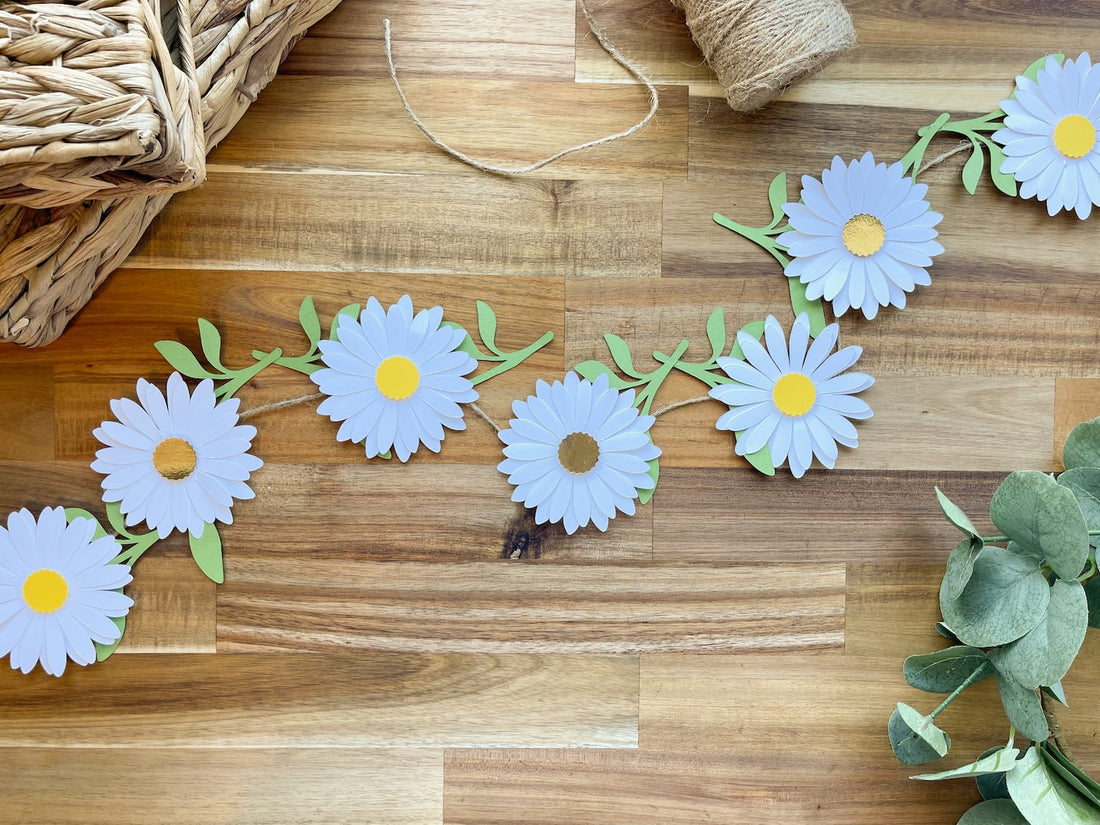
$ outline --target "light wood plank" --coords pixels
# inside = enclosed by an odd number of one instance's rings
[[[231,579],[218,593],[218,644],[223,651],[361,649],[445,652],[616,653],[815,649],[841,646],[844,635],[844,566],[817,565],[811,578],[800,565],[719,568],[695,566],[681,568],[502,564],[425,565],[420,563],[321,562],[262,558],[235,561]]]
[[[406,114],[390,80],[303,77],[277,77],[231,135],[212,153],[207,171],[212,177],[234,170],[266,171],[381,172],[481,176],[485,174],[450,157],[428,140]],[[405,82],[405,92],[418,116],[443,142],[483,162],[505,167],[523,167],[568,148],[628,129],[643,117],[649,105],[645,89],[627,86],[503,80],[455,80],[438,78]],[[632,137],[575,154],[530,173],[536,178],[628,179],[638,181],[687,178],[687,90],[673,87],[663,89],[660,117]]]
[[[970,515],[979,529],[992,529],[987,518],[989,499],[1005,475],[1001,473],[896,472],[811,470],[799,481],[785,473],[764,480],[753,470],[740,469],[672,470],[664,473],[654,500],[654,558],[659,561],[724,563],[779,562],[942,562],[958,540],[957,531],[943,518],[933,492],[936,484]]]
[[[125,590],[135,603],[128,616],[126,630],[118,653],[214,653],[217,648],[216,632],[217,610],[216,585],[201,572],[189,554],[173,553],[165,548],[159,547],[140,560],[133,568],[134,581]],[[172,544],[179,545],[185,544],[178,535]]]
[[[382,20],[391,19],[394,55],[400,76],[488,77],[572,79],[574,64],[574,0],[514,0],[503,6],[490,0],[465,0],[445,3],[429,0],[345,0],[331,14],[311,28],[280,69],[281,74],[334,75],[388,77],[382,34]]]
[[[515,275],[656,276],[660,267],[661,192],[659,183],[515,180],[488,177],[436,177],[233,172],[211,177],[202,188],[175,196],[125,265],[133,267],[360,271],[367,270],[443,275],[465,273]]]
[[[1053,434],[1053,468],[1057,473],[1063,470],[1062,454],[1066,440],[1074,428],[1078,425],[1092,420],[1100,415],[1100,379],[1090,378],[1059,378],[1055,385],[1055,402]]]
[[[940,554],[944,561],[937,564],[899,562],[869,562],[849,565],[845,617],[845,653],[870,656],[892,651],[904,656],[934,651],[949,645],[947,641],[935,631],[935,623],[942,618],[939,609],[938,592],[944,573],[944,563],[951,546],[942,546]]]
[[[33,366],[8,365],[0,360],[0,382],[0,460],[48,461],[54,457],[54,421],[55,405],[54,370],[50,365]]]
[[[188,655],[160,654],[121,656],[57,679],[37,670],[28,676],[0,668],[0,746],[37,746],[161,748],[170,747],[237,748],[274,747],[634,747],[637,743],[638,660],[630,657],[439,655],[377,652],[369,655],[343,654]]]
[[[154,821],[160,825],[214,825],[228,821],[293,825],[318,822],[319,814],[328,822],[368,822],[383,825],[439,825],[442,821],[443,758],[440,750],[414,750],[345,748],[335,751],[281,748],[248,750],[168,749],[7,748],[0,752],[10,787],[20,792],[6,794],[0,822],[30,825],[141,825]],[[79,804],[59,805],[59,799],[79,799]]]

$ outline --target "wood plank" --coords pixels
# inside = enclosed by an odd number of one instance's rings
[[[1055,401],[1053,435],[1053,469],[1057,472],[1063,471],[1062,453],[1067,438],[1074,427],[1100,416],[1100,379],[1092,378],[1058,378],[1055,384]]]
[[[489,177],[439,177],[231,172],[210,177],[202,188],[175,196],[126,263],[130,267],[360,271],[368,270],[443,275],[465,273],[511,275],[657,276],[660,267],[661,191],[659,183],[517,180]]]
[[[329,822],[369,822],[381,825],[437,825],[442,822],[443,759],[440,750],[416,750],[343,748],[336,755],[319,749],[268,748],[247,751],[173,748],[169,749],[6,748],[0,754],[8,778],[0,821],[30,825],[137,825],[154,821],[163,825],[214,825],[228,820],[286,825],[315,822],[320,811]],[[80,800],[76,805],[58,804],[63,799]]]
[[[751,469],[671,470],[663,474],[654,500],[654,559],[663,562],[751,563],[756,562],[799,563],[871,562],[880,564],[901,561],[942,564],[957,541],[957,530],[942,517],[932,488],[937,485],[969,514],[980,530],[992,530],[987,517],[990,496],[1003,479],[1004,473],[977,473],[811,470],[799,481],[784,473],[767,480]]]
[[[895,562],[869,562],[849,565],[845,615],[845,653],[872,656],[888,652],[898,652],[902,657],[936,650],[949,645],[935,630],[935,623],[942,620],[938,602],[938,590],[944,574],[944,564],[922,564],[899,561]],[[951,547],[944,547],[944,557]]]
[[[389,80],[306,77],[277,77],[234,130],[209,158],[208,173],[213,177],[229,171],[338,171],[352,173],[462,174],[483,177],[485,173],[451,158],[428,140],[409,118]],[[443,142],[485,163],[507,167],[526,166],[565,149],[631,128],[645,115],[649,104],[645,90],[639,87],[493,79],[465,80],[434,78],[403,83],[407,97],[419,117]],[[638,181],[687,178],[687,90],[679,87],[662,88],[660,117],[633,137],[575,154],[530,173],[535,178],[628,179]]]
[[[281,74],[388,77],[382,34],[382,20],[391,18],[394,55],[400,78],[413,76],[572,79],[574,70],[574,0],[514,0],[505,7],[490,0],[464,0],[460,3],[441,3],[434,0],[346,0],[310,30],[279,69]]]
[[[159,547],[133,566],[134,581],[125,590],[135,603],[128,617],[126,630],[117,653],[212,653],[217,651],[216,628],[217,616],[216,585],[201,572],[188,553],[186,558],[182,553],[167,554]],[[175,544],[184,544],[177,535]]]
[[[48,461],[54,457],[54,419],[55,405],[54,370],[50,365],[33,366],[7,365],[0,361],[0,374],[2,378],[2,390],[0,394],[0,460]]]
[[[739,753],[705,753],[644,749],[636,752],[564,750],[448,750],[445,763],[444,821],[450,825],[503,825],[520,821],[533,825],[610,825],[627,821],[694,825],[701,822],[732,825],[765,825],[813,822],[841,825],[892,818],[916,825],[937,825],[954,821],[978,798],[971,782],[944,783],[934,787],[905,778],[913,769],[883,767],[876,770],[851,766],[837,748],[823,753],[817,742],[807,744],[807,753],[797,756],[758,749],[751,730],[734,733]]]
[[[448,652],[621,654],[642,652],[774,650],[835,648],[843,644],[845,570],[841,565],[818,565],[810,578],[802,566],[692,567],[536,565],[474,563],[442,566],[419,563],[325,562],[263,558],[236,559],[230,580],[218,592],[218,646],[222,651],[359,649]]]
[[[0,668],[0,747],[127,747],[131,748],[382,747],[634,747],[637,743],[638,659],[633,657],[441,655],[375,652],[367,656],[347,653],[262,655],[160,654],[121,656],[57,679],[37,670],[28,676]]]

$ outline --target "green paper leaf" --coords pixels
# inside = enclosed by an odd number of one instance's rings
[[[727,338],[724,317],[724,312],[722,307],[717,307],[712,312],[708,318],[706,324],[706,330],[707,336],[712,348],[712,360],[723,354]]]
[[[964,187],[971,195],[975,194],[979,182],[985,165],[985,156],[982,142],[974,140],[971,154],[963,168],[961,176]]]
[[[95,528],[93,535],[93,540],[97,540],[108,535],[102,526],[98,518],[88,511],[80,508],[65,508],[64,511],[66,522],[71,524],[75,518],[84,518],[89,519],[94,522]]]
[[[991,520],[1009,538],[1030,550],[1038,549],[1042,557],[1058,576],[1064,579],[1072,579],[1080,575],[1088,558],[1089,537],[1083,514],[1072,492],[1059,484],[1047,474],[1036,471],[1017,471],[1007,477],[994,494],[990,507]]]
[[[164,340],[156,342],[154,346],[158,351],[173,368],[185,376],[196,379],[217,379],[222,376],[210,372],[201,366],[194,354],[184,345],[176,341]]]
[[[785,215],[782,208],[787,201],[787,179],[786,172],[780,172],[773,179],[769,185],[768,194],[769,203],[772,209],[772,222],[768,228],[776,227]]]
[[[334,317],[330,329],[329,339],[339,341],[338,334],[339,321],[341,316],[347,316],[353,320],[357,320],[361,310],[361,305],[357,303],[348,305],[340,309]]]
[[[1067,673],[1083,642],[1087,626],[1088,610],[1085,592],[1079,582],[1059,580],[1052,586],[1048,605],[1037,625],[1021,638],[1000,648],[990,651],[989,656],[999,671],[1030,689],[1059,682]]]
[[[767,476],[774,476],[776,470],[771,456],[769,447],[766,445],[759,450],[753,453],[747,454],[743,457],[752,467]],[[735,432],[735,438],[740,438],[745,430]]]
[[[738,334],[743,333],[750,336],[759,341],[763,335],[765,328],[765,321],[755,321],[749,323],[742,327]],[[747,360],[735,336],[733,345],[729,353],[729,357],[739,360]]]
[[[1002,172],[1001,168],[1006,158],[1004,151],[998,144],[990,142],[988,146],[990,157],[990,163],[989,170],[991,179],[995,187],[1003,193],[1011,197],[1017,197],[1017,184],[1013,175]]]
[[[479,329],[479,335],[482,341],[489,350],[498,355],[502,355],[496,346],[495,339],[497,328],[497,320],[494,312],[488,304],[478,299],[476,303]]]
[[[126,626],[126,616],[121,617],[109,617],[119,630],[120,634],[118,639],[113,643],[104,645],[98,642],[93,642],[96,650],[96,663],[103,662],[108,658],[116,651],[122,640]]]
[[[640,374],[635,370],[629,348],[625,341],[620,337],[614,334],[606,333],[604,338],[615,364],[619,367],[620,371],[634,378],[641,378]]]
[[[910,656],[904,660],[903,673],[907,683],[918,689],[935,693],[950,693],[957,689],[979,669],[986,673],[973,683],[993,675],[993,667],[983,650],[967,646],[955,646],[934,653]]]
[[[984,545],[980,538],[967,538],[959,542],[949,555],[943,584],[946,598],[950,600],[955,600],[960,596],[971,578],[975,562]]]
[[[648,474],[654,482],[654,488],[647,490],[639,490],[639,504],[643,506],[649,503],[653,496],[656,490],[656,486],[659,476],[659,459],[655,458],[647,461],[648,469]]]
[[[1002,548],[987,545],[977,557],[970,581],[957,599],[948,599],[946,579],[940,590],[940,604],[944,621],[964,644],[976,647],[992,647],[1014,641],[1032,629],[1041,619],[1050,597],[1050,589],[1039,565],[1032,559],[1016,555]]]
[[[310,350],[314,348],[321,338],[321,327],[319,318],[313,301],[312,296],[306,296],[301,303],[299,310],[299,322],[310,343]]]
[[[1007,785],[1012,800],[1026,819],[1034,825],[1100,825],[1100,811],[1072,788],[1058,774],[1051,770],[1041,757],[1037,748],[1033,746],[1007,775]]]
[[[471,356],[476,360],[488,360],[484,353],[479,350],[469,334],[461,325],[453,322],[443,321],[440,326],[463,331],[465,336],[457,349]]]
[[[1021,73],[1024,77],[1037,82],[1037,77],[1040,70],[1044,68],[1049,57],[1052,56],[1057,60],[1059,64],[1063,63],[1065,59],[1065,55],[1061,53],[1054,53],[1040,58],[1032,63]],[[1013,92],[1012,97],[1015,97],[1015,92]]]
[[[948,521],[970,538],[980,538],[980,535],[967,515],[944,494],[938,486],[934,488],[941,509]]]
[[[1084,591],[1087,599],[1088,617],[1088,625],[1095,628],[1100,627],[1100,576],[1095,575],[1084,584]]]
[[[224,582],[223,556],[220,536],[215,525],[210,523],[204,525],[203,533],[197,537],[188,532],[191,553],[201,571],[210,579],[216,583],[220,584]]]
[[[788,277],[788,283],[792,309],[796,317],[803,313],[807,313],[810,324],[810,335],[816,338],[826,326],[823,303],[820,299],[807,299],[806,294],[807,285],[801,283],[797,277]]]
[[[1050,732],[1037,691],[1026,688],[998,671],[996,675],[996,681],[1004,709],[1011,724],[1023,735],[1034,741],[1041,741],[1047,739]]]
[[[227,372],[221,361],[222,339],[219,331],[215,325],[203,318],[199,318],[197,322],[200,334],[200,343],[204,356],[210,365],[223,374]]]
[[[945,756],[950,749],[950,738],[936,726],[930,716],[925,716],[911,706],[899,702],[889,721],[889,734],[891,745],[896,757],[904,764],[911,765],[923,764]]]
[[[1067,439],[1063,449],[1063,463],[1067,471],[1077,467],[1100,467],[1100,417],[1091,421],[1077,425],[1071,432]]]
[[[132,537],[126,526],[124,518],[121,512],[121,502],[111,502],[106,504],[105,509],[109,522],[117,534],[127,537]]]
[[[1038,825],[1035,823],[1029,824],[1027,820],[1020,812],[1014,803],[1009,799],[998,798],[985,800],[968,809],[958,821],[957,825]]]
[[[581,377],[593,382],[601,375],[607,375],[610,387],[621,390],[633,385],[629,382],[624,380],[608,366],[601,361],[590,360],[579,363],[573,368]]]
[[[974,762],[954,769],[932,774],[923,774],[910,777],[914,779],[933,781],[954,778],[972,777],[1007,772],[1013,768],[1020,752],[1017,748],[1011,747],[997,748],[991,753],[987,753]]]

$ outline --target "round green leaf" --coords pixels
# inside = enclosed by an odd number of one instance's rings
[[[921,690],[937,693],[950,693],[955,690],[980,669],[986,671],[986,676],[993,675],[993,668],[985,653],[979,649],[967,646],[955,646],[934,653],[910,656],[904,662],[903,671],[906,681],[912,686]]]
[[[997,683],[1003,705],[1010,723],[1023,735],[1034,741],[1042,741],[1049,737],[1049,729],[1038,693],[1021,685],[998,671],[996,675]]]
[[[1082,585],[1075,581],[1057,580],[1052,587],[1047,608],[1037,625],[1018,640],[990,652],[989,657],[1000,671],[1027,688],[1034,689],[1059,682],[1067,673],[1083,642],[1088,622],[1087,600]]]
[[[1067,471],[1077,467],[1100,467],[1100,418],[1096,418],[1091,421],[1080,424],[1073,429],[1068,437],[1063,450],[1063,463]]]
[[[1079,467],[1067,471],[1058,477],[1057,483],[1068,488],[1073,492],[1082,511],[1088,529],[1093,530],[1100,529],[1100,467]]]
[[[997,798],[986,800],[977,804],[964,813],[956,825],[1029,825],[1028,821],[1020,812],[1011,799]]]
[[[940,507],[948,521],[969,537],[979,539],[980,535],[967,515],[944,494],[937,486],[935,490]]]
[[[975,562],[984,545],[980,537],[969,537],[959,542],[949,555],[946,567],[944,582],[947,598],[953,600],[958,598],[969,582],[972,575]]]
[[[1041,619],[1049,601],[1050,589],[1037,563],[1032,559],[1020,556],[998,547],[986,546],[978,556],[970,582],[956,600],[948,599],[946,583],[941,585],[940,603],[944,621],[964,644],[976,647],[993,647],[1016,640],[1033,628]]]
[[[216,583],[220,584],[224,582],[224,575],[222,546],[220,536],[215,524],[209,523],[204,525],[204,529],[200,537],[188,532],[190,548],[193,557],[202,572],[210,579]]]
[[[1088,558],[1089,542],[1088,531],[1083,514],[1072,491],[1060,485],[1047,474],[1036,471],[1018,471],[1009,475],[994,494],[990,509],[992,521],[1009,538],[1030,550],[1037,549],[1041,556],[1060,578],[1071,579],[1079,576]]]
[[[911,765],[923,764],[945,756],[950,749],[950,739],[943,731],[936,727],[931,717],[925,716],[910,706],[899,702],[890,719],[888,728],[891,745],[896,757],[904,764]]]

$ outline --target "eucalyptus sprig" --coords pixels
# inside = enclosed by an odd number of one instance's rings
[[[1009,743],[958,769],[916,777],[930,780],[975,776],[984,800],[960,819],[960,825],[1009,822],[1034,825],[1100,823],[1100,787],[1073,761],[1050,723],[1054,702],[1067,703],[1061,683],[1077,655],[1089,626],[1100,627],[1100,577],[1097,573],[1096,546],[1100,541],[1100,417],[1073,429],[1063,449],[1064,472],[1058,476],[1032,471],[1013,472],[995,491],[990,506],[990,519],[1001,534],[983,537],[963,511],[937,488],[936,493],[944,515],[964,536],[950,554],[938,597],[943,618],[936,630],[956,644],[946,649],[906,658],[902,674],[913,688],[949,695],[928,715],[900,702],[888,725],[893,753],[905,764],[922,764],[947,755],[951,741],[935,720],[966,688],[993,676],[1011,729]],[[1032,743],[1021,753],[1012,743],[1018,731]]]

